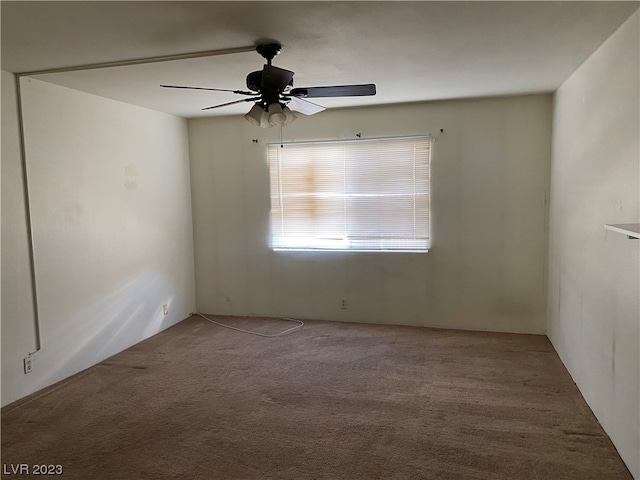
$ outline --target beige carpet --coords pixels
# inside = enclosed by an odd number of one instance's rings
[[[490,480],[630,480],[630,474],[579,393],[546,337],[308,321],[302,329],[279,338],[262,338],[224,329],[195,316],[76,376],[72,380],[5,407],[2,411],[2,464],[62,464],[64,479],[214,479],[369,480],[373,479]],[[292,326],[277,319],[222,319],[235,325],[270,333]]]

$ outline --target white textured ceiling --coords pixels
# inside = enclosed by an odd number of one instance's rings
[[[552,92],[615,31],[639,7],[639,2],[543,2],[459,2],[385,1],[329,2],[181,2],[163,1],[117,2],[73,1],[17,2],[1,1],[2,69],[16,73],[81,65],[256,45],[265,38],[281,42],[284,51],[274,59],[274,65],[295,71],[295,87],[360,83],[376,83],[379,93],[373,97],[313,100],[329,108],[470,97]],[[237,99],[232,93],[161,89],[159,84],[176,84],[244,90],[246,73],[261,69],[264,61],[256,52],[246,52],[214,57],[45,75],[40,79],[125,102],[186,117],[244,113],[249,109],[247,103],[203,112],[200,108]]]

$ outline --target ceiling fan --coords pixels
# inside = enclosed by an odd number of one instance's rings
[[[239,100],[202,108],[206,110],[223,107],[244,102],[254,102],[253,108],[244,116],[250,123],[264,128],[277,125],[283,126],[288,124],[296,118],[294,111],[306,115],[311,115],[327,109],[305,99],[310,98],[361,96],[369,96],[377,94],[375,84],[344,85],[334,86],[321,86],[301,88],[293,88],[293,80],[294,72],[273,66],[271,61],[282,49],[281,45],[276,43],[257,45],[256,50],[267,61],[262,70],[252,72],[247,75],[246,80],[247,90],[236,90],[213,88],[172,85],[161,85],[161,87],[170,88],[230,92],[247,97]]]

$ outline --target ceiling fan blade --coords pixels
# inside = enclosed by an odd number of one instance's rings
[[[166,85],[159,85],[164,88],[187,89],[212,91],[230,92],[235,94],[248,95],[255,95],[255,92],[251,92],[239,90],[222,89],[214,88],[196,87],[188,86]]]
[[[290,84],[294,76],[294,72],[269,65],[265,65],[262,72],[261,87],[269,89],[275,89],[282,92],[286,86]]]
[[[296,88],[291,90],[288,95],[305,98],[335,97],[358,96],[371,96],[376,94],[376,88],[375,84],[363,84],[361,85],[324,86],[318,87]]]
[[[254,97],[256,98],[251,98],[238,100],[221,104],[216,105],[203,108],[200,110],[207,110],[232,105],[244,102],[255,101],[260,100],[260,97]]]
[[[299,113],[306,115],[312,115],[320,112],[326,110],[326,107],[321,106],[311,102],[298,97],[292,97],[287,100],[289,100],[288,105],[290,109]]]

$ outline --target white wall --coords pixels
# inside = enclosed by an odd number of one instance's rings
[[[548,335],[590,406],[636,478],[640,478],[639,375],[639,345],[640,241],[629,240],[623,235],[603,230],[604,223],[634,223],[640,220],[639,149],[640,122],[639,73],[639,15],[637,11],[607,42],[560,87],[555,96],[551,182],[549,273],[549,316]]]
[[[28,176],[34,243],[36,280],[42,348],[34,357],[34,372],[24,375],[21,359],[34,348],[34,327],[28,256],[28,242],[23,197],[13,77],[3,72],[2,94],[2,405],[6,404],[82,370],[182,320],[194,309],[195,297],[187,133],[186,120],[31,79],[22,79]],[[164,317],[161,305],[169,303],[169,314]]]
[[[20,385],[22,379],[19,375],[23,356],[35,349],[33,301],[29,257],[29,242],[20,153],[16,99],[14,78],[12,74],[2,71],[1,82],[2,93],[1,100],[1,246],[1,317],[2,373],[2,405],[21,396]]]
[[[308,118],[303,116],[283,130],[284,141],[318,139],[368,137],[425,133],[442,128],[446,131],[436,140],[432,166],[432,250],[426,254],[374,253],[294,253],[272,252],[268,247],[269,225],[269,183],[265,144],[279,140],[279,129],[264,130],[251,126],[241,117],[193,119],[189,123],[198,312],[217,314],[261,315],[518,332],[544,333],[546,327],[545,304],[546,193],[550,155],[551,96],[530,96],[439,102],[359,109],[329,110]],[[340,310],[340,298],[348,299],[348,310]]]

